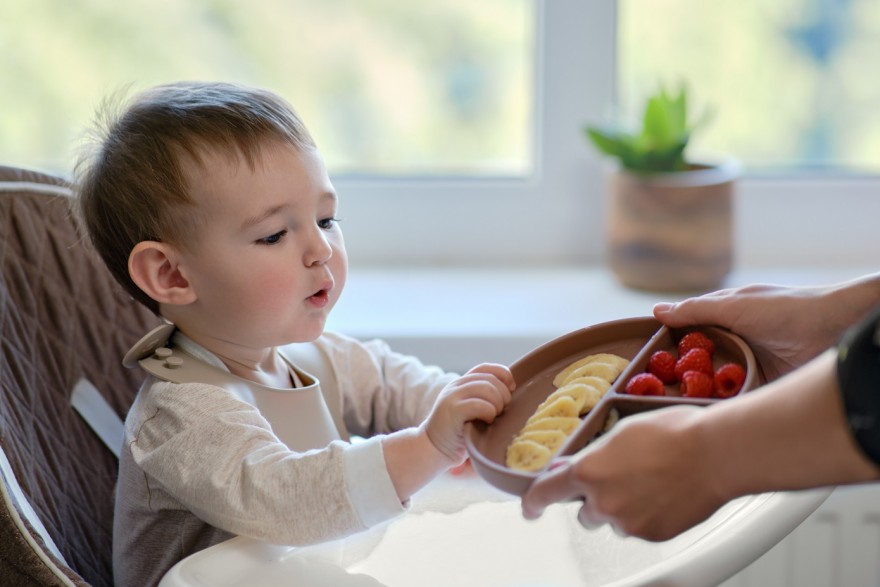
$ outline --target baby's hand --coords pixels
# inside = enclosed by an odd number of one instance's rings
[[[456,464],[464,459],[464,423],[477,419],[490,423],[501,413],[510,400],[515,384],[512,374],[506,366],[486,363],[476,366],[461,377],[448,384],[440,394],[429,416],[423,425],[427,435],[435,448]]]

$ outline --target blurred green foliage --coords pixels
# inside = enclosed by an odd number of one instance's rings
[[[332,171],[360,173],[523,173],[529,164],[533,85],[534,12],[531,0],[449,0],[431,5],[400,0],[185,0],[4,0],[0,13],[0,162],[69,172],[82,131],[91,123],[95,109],[106,95],[136,91],[156,84],[182,79],[221,79],[269,88],[290,100],[311,129]]]
[[[623,0],[619,1],[618,110],[613,115],[625,120],[639,117],[644,98],[652,92],[657,81],[688,80],[702,103],[713,106],[712,126],[691,139],[688,149],[691,154],[728,154],[736,157],[752,172],[783,173],[799,169],[880,174],[880,77],[873,73],[880,56],[880,3],[876,0],[740,0],[736,2],[701,2],[694,0]]]
[[[587,126],[585,131],[592,144],[606,155],[618,160],[623,168],[638,172],[667,172],[682,171],[686,169],[685,151],[693,131],[699,124],[689,121],[687,91],[682,86],[675,95],[662,88],[649,98],[645,106],[640,133],[634,133],[626,129],[614,126]]]

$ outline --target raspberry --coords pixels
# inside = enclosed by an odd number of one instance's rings
[[[677,380],[674,370],[676,361],[675,356],[670,352],[661,350],[653,353],[649,359],[647,367],[647,371],[653,374],[665,384],[674,384]]]
[[[683,397],[689,397],[708,398],[712,396],[713,390],[713,377],[705,373],[698,371],[688,371],[683,374],[680,387]]]
[[[646,395],[661,396],[665,396],[665,388],[662,381],[657,377],[650,373],[641,373],[632,377],[627,383],[625,390],[628,394],[644,396]]]
[[[719,398],[728,398],[737,394],[742,387],[746,377],[745,371],[740,365],[733,363],[727,363],[719,368],[714,376],[714,395]]]
[[[715,373],[710,353],[705,348],[693,348],[679,358],[675,365],[674,370],[676,377],[680,382],[685,372],[690,371],[698,371],[711,376]]]
[[[686,355],[688,351],[694,348],[702,348],[708,351],[710,356],[714,354],[715,350],[715,346],[714,342],[701,332],[694,331],[687,334],[678,342],[678,352],[680,357]]]

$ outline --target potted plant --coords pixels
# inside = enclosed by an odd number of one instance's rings
[[[630,287],[659,291],[704,291],[718,287],[732,268],[733,248],[733,199],[738,167],[731,159],[720,162],[690,161],[686,152],[691,135],[706,119],[694,122],[689,119],[686,89],[682,87],[676,94],[661,89],[647,100],[640,132],[634,133],[618,127],[607,128],[590,126],[584,129],[591,143],[602,153],[616,160],[617,168],[610,174],[608,208],[608,255],[610,267],[620,281]]]

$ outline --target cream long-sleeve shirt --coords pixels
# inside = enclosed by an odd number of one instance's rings
[[[326,448],[294,453],[274,435],[269,423],[256,407],[224,388],[200,383],[171,383],[148,378],[126,418],[124,447],[121,455],[114,524],[113,550],[114,576],[117,585],[155,585],[176,562],[197,551],[239,534],[275,544],[307,545],[349,535],[396,516],[407,508],[397,497],[385,464],[379,435],[420,424],[428,414],[440,390],[456,376],[424,365],[414,358],[395,353],[382,341],[363,342],[328,332],[306,349],[291,347],[288,357],[303,353],[312,368],[302,370],[318,375],[331,413],[343,438],[350,434],[367,438],[362,442],[333,441]],[[223,366],[216,358],[196,347],[202,359]]]

